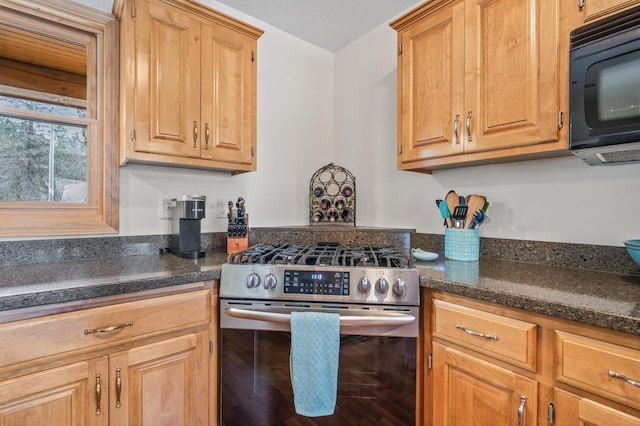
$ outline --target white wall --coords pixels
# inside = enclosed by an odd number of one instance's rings
[[[266,30],[258,43],[258,171],[233,177],[228,174],[175,168],[128,165],[121,169],[121,235],[158,234],[168,232],[168,223],[158,219],[158,198],[186,194],[205,194],[208,198],[208,216],[202,226],[205,231],[225,231],[226,220],[215,220],[215,200],[245,196],[252,226],[295,226],[308,224],[308,183],[314,171],[330,162],[346,167],[357,177],[357,225],[410,228],[429,233],[442,233],[441,219],[433,201],[454,188],[460,194],[478,193],[486,195],[491,204],[489,211],[491,222],[481,227],[481,236],[516,239],[618,245],[625,239],[640,238],[640,165],[589,167],[573,157],[454,169],[429,175],[396,171],[396,34],[387,24],[382,25],[334,55],[291,36],[213,0],[205,0],[205,4]]]

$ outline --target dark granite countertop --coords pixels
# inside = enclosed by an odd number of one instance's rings
[[[640,276],[543,265],[483,257],[477,262],[460,262],[445,260],[442,255],[435,262],[413,262],[421,275],[420,284],[425,287],[552,316],[640,335]],[[0,311],[4,311],[144,291],[220,278],[222,264],[226,259],[226,253],[208,252],[204,258],[193,260],[179,258],[170,254],[152,254],[112,258],[0,266]]]
[[[208,253],[205,257],[193,260],[180,258],[170,254],[130,256],[88,260],[77,260],[26,265],[0,266],[0,311],[31,307],[143,291],[220,278],[221,265],[226,260],[226,253]]]
[[[633,334],[640,335],[640,276],[517,262],[483,257],[478,262],[466,262],[446,260],[440,252],[440,257],[434,262],[414,262],[413,266],[419,270],[421,286],[480,300],[492,302],[533,312],[607,328]]]

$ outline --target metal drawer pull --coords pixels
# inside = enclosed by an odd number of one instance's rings
[[[635,380],[633,380],[623,375],[612,370],[608,370],[608,375],[611,377],[615,378],[620,379],[631,385],[636,387],[640,387],[640,382]]]
[[[463,331],[464,332],[473,336],[480,337],[493,340],[498,340],[498,336],[493,334],[487,334],[478,332],[468,329],[461,325],[457,324],[456,323],[455,328]]]
[[[123,328],[128,327],[133,325],[133,321],[128,321],[128,322],[115,326],[108,327],[99,329],[85,329],[84,332],[85,335],[97,333],[106,333],[115,331]]]
[[[524,412],[525,408],[526,400],[527,399],[525,395],[521,395],[520,398],[520,404],[518,408],[518,426],[523,426],[524,424]]]
[[[455,139],[455,143],[458,144],[460,143],[459,136],[459,127],[460,115],[458,114],[456,114],[454,121],[454,125],[453,127]]]
[[[193,148],[195,148],[197,147],[198,129],[197,123],[195,120],[193,123]]]
[[[101,412],[101,376],[100,374],[96,374],[96,385],[95,389],[96,409],[95,414],[100,416]]]
[[[340,316],[340,326],[365,326],[388,325],[395,325],[408,324],[416,320],[414,316],[403,314],[390,313],[383,315],[342,316]],[[226,314],[233,317],[254,320],[259,320],[277,323],[289,323],[292,315],[282,313],[258,311],[244,309],[230,308],[225,310]]]
[[[121,369],[119,368],[117,369],[116,370],[116,405],[115,403],[116,408],[120,408],[121,406],[121,394],[122,388]]]

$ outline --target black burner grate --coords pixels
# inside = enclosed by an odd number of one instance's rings
[[[228,263],[239,264],[287,264],[327,266],[366,267],[409,268],[408,258],[398,249],[394,247],[346,246],[336,243],[328,243],[323,242],[312,245],[298,244],[286,244],[280,245],[264,244],[253,246],[241,252],[230,254]]]

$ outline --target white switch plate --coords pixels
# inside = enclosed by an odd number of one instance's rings
[[[228,201],[223,199],[217,199],[216,202],[216,218],[221,219],[225,219],[227,218],[228,208]]]

